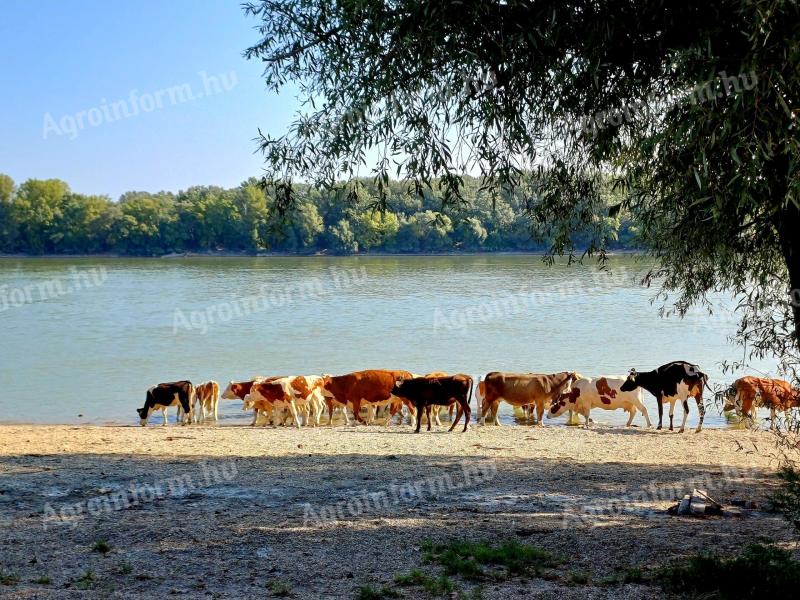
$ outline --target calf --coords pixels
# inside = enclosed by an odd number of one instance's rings
[[[584,427],[588,429],[590,420],[590,412],[592,408],[601,408],[607,410],[623,409],[629,413],[629,417],[625,427],[630,427],[637,410],[641,411],[647,423],[647,428],[651,426],[647,410],[642,401],[643,392],[641,388],[623,393],[621,389],[627,378],[604,376],[597,378],[589,378],[580,376],[572,384],[570,392],[561,394],[558,398],[553,399],[548,416],[554,418],[559,416],[568,410],[573,411],[583,416],[585,421]]]
[[[699,422],[696,432],[701,432],[705,411],[703,400],[703,391],[709,377],[701,371],[697,365],[683,361],[675,361],[661,366],[654,370],[640,373],[632,369],[627,379],[620,388],[623,392],[634,391],[638,386],[648,391],[656,398],[659,415],[659,423],[657,429],[662,429],[663,409],[663,402],[668,402],[670,406],[670,425],[669,430],[673,432],[673,424],[674,406],[677,401],[681,401],[684,409],[683,421],[679,431],[683,433],[689,411],[688,398],[694,397],[698,406],[699,416]]]
[[[432,430],[430,412],[431,406],[448,406],[455,402],[458,406],[458,412],[449,430],[452,431],[460,419],[463,412],[465,416],[464,433],[467,429],[471,414],[469,402],[471,396],[473,381],[470,376],[462,374],[440,377],[419,377],[403,380],[398,380],[390,392],[395,396],[406,399],[414,404],[417,416],[416,433],[420,433],[421,419],[423,407],[428,418],[428,431]]]
[[[198,422],[207,418],[213,417],[213,421],[218,421],[218,406],[220,395],[219,384],[215,381],[211,380],[202,383],[195,386],[195,404],[194,402],[195,417]]]
[[[250,391],[254,383],[264,381],[268,381],[276,379],[284,376],[265,377],[261,376],[257,376],[252,379],[247,381],[237,381],[239,382],[230,381],[228,385],[221,396],[223,399],[234,400],[238,399],[244,401],[244,399]],[[261,409],[254,407],[253,421],[249,424],[252,426],[256,425],[259,417],[262,413]],[[243,411],[249,408],[243,405]]]
[[[757,408],[762,406],[770,408],[771,418],[771,429],[775,427],[776,411],[786,412],[792,408],[800,406],[800,391],[785,380],[747,376],[736,380],[733,385],[723,408],[724,412],[735,410],[738,414],[754,421],[757,415]]]
[[[256,410],[267,411],[285,406],[289,411],[297,428],[302,427],[298,409],[309,409],[306,413],[305,425],[314,424],[319,424],[319,419],[324,408],[322,393],[323,378],[316,376],[291,376],[289,377],[275,378],[253,383],[250,392],[244,397],[244,408],[255,408]]]
[[[147,390],[145,403],[143,407],[136,410],[140,418],[140,425],[144,427],[153,411],[162,410],[164,420],[163,424],[167,425],[167,409],[172,406],[179,406],[178,414],[183,416],[180,420],[184,423],[191,422],[192,414],[192,407],[195,401],[194,388],[191,382],[185,380],[174,382],[157,384]]]

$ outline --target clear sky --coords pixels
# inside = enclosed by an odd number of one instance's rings
[[[76,192],[109,195],[114,199],[127,190],[176,191],[198,183],[233,187],[249,176],[261,174],[261,159],[253,141],[258,129],[279,135],[290,121],[297,105],[293,93],[283,92],[279,97],[265,90],[259,63],[244,60],[241,52],[258,38],[253,18],[246,18],[236,0],[0,0],[0,172],[10,175],[18,184],[28,178],[61,178]]]

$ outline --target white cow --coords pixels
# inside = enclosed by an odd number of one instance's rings
[[[596,378],[580,377],[573,382],[571,392],[560,395],[552,401],[548,416],[554,418],[559,416],[568,410],[573,411],[583,416],[585,421],[584,427],[588,429],[590,420],[590,412],[592,408],[600,408],[606,410],[624,409],[630,414],[626,426],[630,426],[637,411],[641,411],[649,428],[651,425],[647,409],[643,403],[643,392],[641,388],[626,392],[620,389],[627,378],[618,376],[601,376]]]

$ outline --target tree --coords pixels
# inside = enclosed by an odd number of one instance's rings
[[[609,243],[607,217],[628,209],[638,221],[638,237],[660,261],[647,282],[659,280],[679,312],[705,301],[708,293],[721,288],[746,295],[740,340],[756,351],[788,356],[800,341],[800,196],[798,116],[800,112],[800,4],[795,0],[724,0],[717,2],[634,0],[473,0],[364,0],[332,3],[321,0],[259,1],[246,5],[245,11],[259,20],[259,38],[245,56],[264,62],[268,88],[299,87],[304,109],[282,137],[261,137],[268,180],[282,187],[281,203],[291,204],[290,182],[299,176],[327,187],[357,171],[368,149],[378,149],[383,157],[375,166],[375,183],[385,182],[392,164],[417,189],[441,185],[444,204],[462,205],[463,172],[479,170],[485,188],[520,191],[536,239],[548,240],[553,254],[575,250],[574,232],[581,231],[589,250],[603,251]],[[609,212],[602,189],[610,176],[624,196]],[[385,184],[376,196],[383,203]]]
[[[56,244],[58,237],[56,231],[62,215],[63,201],[70,191],[66,183],[57,179],[39,180],[29,179],[22,184],[17,191],[14,201],[11,205],[11,218],[17,222],[20,239],[19,243],[30,253],[39,254],[56,251]],[[55,233],[56,239],[51,238]]]
[[[4,174],[0,174],[0,252],[10,252],[14,250],[17,234],[17,225],[14,219],[11,204],[15,194],[15,184],[13,180],[10,176]]]

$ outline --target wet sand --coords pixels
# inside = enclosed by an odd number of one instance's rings
[[[394,575],[417,567],[436,576],[437,566],[422,564],[421,542],[463,539],[498,541],[514,540],[547,549],[566,561],[545,578],[489,580],[481,583],[484,598],[537,595],[543,598],[661,598],[660,588],[650,585],[602,585],[602,579],[634,566],[647,572],[702,550],[731,555],[744,545],[765,537],[791,546],[792,531],[781,516],[757,509],[740,517],[682,518],[665,514],[674,497],[701,486],[724,505],[744,499],[762,505],[775,484],[771,434],[744,430],[705,430],[701,434],[601,427],[590,430],[562,427],[474,426],[466,433],[447,433],[444,426],[429,434],[412,435],[409,427],[257,428],[237,426],[135,427],[0,425],[0,582],[0,596],[19,598],[115,597],[124,598],[183,597],[236,598],[289,594],[297,598],[353,598],[362,585],[393,587],[406,598],[428,597],[420,588],[394,586]],[[580,573],[588,582],[576,584],[567,573]],[[475,585],[453,578],[464,591]]]

